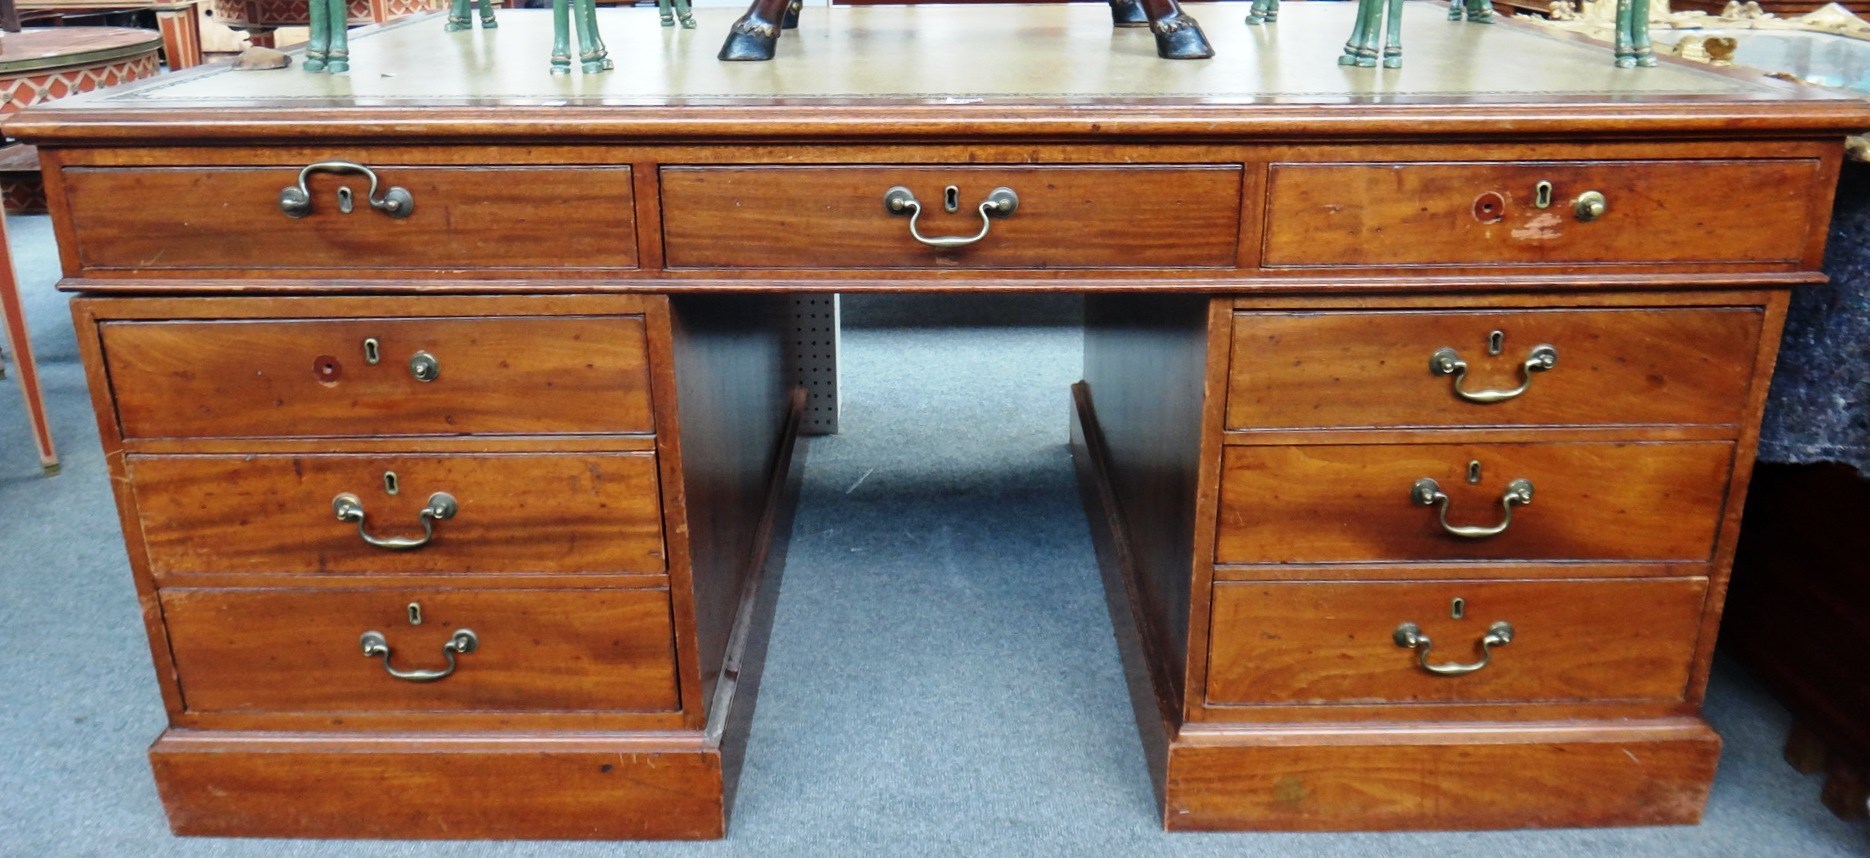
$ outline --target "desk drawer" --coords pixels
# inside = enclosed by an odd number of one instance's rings
[[[242,590],[181,588],[161,591],[160,601],[186,709],[191,712],[410,712],[670,711],[678,708],[670,602],[666,589],[472,590],[413,588],[372,590],[288,589]],[[463,628],[473,634],[473,649],[455,655],[455,670],[439,680],[413,681],[388,675],[385,663],[399,671],[443,671],[449,667],[447,645]],[[365,655],[361,639],[368,632],[378,632],[388,654]]]
[[[1293,428],[1739,424],[1748,398],[1763,319],[1760,307],[1391,312],[1236,313],[1226,417],[1230,429]],[[1466,366],[1451,373],[1434,359],[1440,354]],[[1490,356],[1492,333],[1500,332],[1500,354]],[[1490,400],[1523,387],[1523,391],[1504,400]],[[1546,353],[1553,359],[1546,370],[1539,361]]]
[[[86,270],[160,271],[217,270],[262,272],[271,275],[301,271],[339,273],[372,270],[422,272],[527,270],[630,269],[637,266],[631,171],[628,167],[566,166],[463,167],[371,164],[379,180],[379,199],[393,186],[408,192],[408,215],[395,218],[369,204],[370,178],[360,173],[315,172],[307,177],[311,212],[296,218],[282,211],[281,192],[297,186],[303,164],[153,168],[67,168],[61,175],[79,264]],[[348,187],[353,211],[342,212],[338,195]]]
[[[1592,443],[1528,443],[1229,446],[1224,453],[1217,553],[1218,563],[1316,563],[1428,560],[1562,560],[1705,561],[1710,558],[1732,466],[1732,442]],[[1494,536],[1462,537],[1443,528],[1441,502],[1422,503],[1415,487],[1427,478],[1445,498],[1448,527],[1497,527],[1504,519],[1503,505],[1516,480],[1529,483],[1530,503],[1514,503],[1510,525]],[[1479,483],[1468,483],[1470,462],[1478,462]]]
[[[587,453],[579,454],[479,454],[135,455],[126,464],[136,496],[150,569],[157,578],[176,573],[560,573],[662,573],[665,565],[656,459],[653,453]],[[430,540],[417,548],[390,549],[366,543],[363,532],[376,539],[420,539],[432,528]],[[338,518],[335,503],[339,495],[352,495],[364,521]],[[453,514],[428,513],[438,492],[454,500]],[[396,493],[387,491],[393,472]]]
[[[1236,262],[1241,206],[1241,167],[1229,166],[1065,166],[665,167],[661,174],[666,264],[678,268],[1066,268],[1232,267]],[[926,237],[973,236],[984,228],[980,205],[999,186],[1017,194],[1018,206],[1011,214],[992,218],[979,242],[945,250],[920,244],[910,233],[911,218],[887,209],[884,195],[898,185],[908,188],[922,208],[915,227]],[[955,211],[945,211],[945,188],[956,187]]]
[[[1215,584],[1207,696],[1216,704],[1351,704],[1682,700],[1694,657],[1706,589],[1704,578],[1585,581],[1467,581],[1312,583],[1223,582]],[[1492,648],[1487,666],[1462,675],[1439,675],[1421,666],[1419,652],[1427,648],[1429,666],[1473,665],[1482,659],[1482,639],[1501,621],[1510,626],[1510,641]],[[1398,626],[1412,622],[1430,644],[1407,648],[1396,642]],[[1461,599],[1463,618],[1452,618],[1454,599]]]
[[[1819,186],[1824,172],[1815,159],[1509,163],[1273,164],[1263,262],[1269,266],[1360,266],[1579,263],[1794,263],[1807,257],[1808,237],[1823,226],[1811,200],[1830,191]],[[1576,201],[1588,191],[1602,195],[1605,213],[1588,223],[1575,212]],[[1537,207],[1541,182],[1551,185],[1549,207]]]
[[[561,316],[555,317],[395,318],[204,321],[112,321],[99,328],[122,431],[126,438],[295,436],[300,437],[370,437],[396,435],[643,433],[653,431],[644,318],[639,316]],[[421,354],[432,359],[433,376],[424,381]]]

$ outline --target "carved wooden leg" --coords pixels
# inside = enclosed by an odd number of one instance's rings
[[[349,72],[348,53],[348,9],[345,0],[313,0],[312,5],[316,8],[322,1],[325,6],[329,30],[329,49],[326,62],[326,70],[332,73],[345,73]]]
[[[35,364],[30,345],[17,282],[12,265],[3,221],[0,221],[0,310],[18,367],[17,376],[25,402],[33,436],[45,474],[49,476],[58,473],[59,463],[54,449]]]
[[[1149,19],[1143,8],[1141,0],[1111,0],[1110,7],[1114,26],[1122,28],[1148,26]]]
[[[732,25],[717,58],[723,61],[766,61],[774,57],[784,15],[790,0],[754,0],[747,12]]]
[[[1376,30],[1381,9],[1381,0],[1359,0],[1353,31],[1338,61],[1340,65],[1351,66],[1372,67],[1376,66]]]
[[[1278,10],[1278,0],[1253,0],[1248,15],[1245,20],[1246,25],[1272,24],[1277,22]]]
[[[1182,11],[1176,0],[1140,0],[1149,20],[1150,28],[1156,39],[1158,55],[1166,59],[1210,59],[1214,54],[1197,21]]]
[[[309,5],[309,37],[303,68],[308,72],[321,72],[327,69],[331,37],[331,26],[326,5],[322,0],[312,0]]]
[[[612,69],[615,65],[608,58],[607,49],[601,37],[595,13],[595,0],[575,0],[581,52],[580,56],[582,70],[586,73],[596,73]]]
[[[570,0],[552,0],[552,6],[554,33],[551,57],[551,75],[564,75],[570,72]]]
[[[1401,28],[1402,0],[1388,0],[1388,19],[1385,28],[1387,32],[1383,53],[1382,65],[1386,68],[1400,68],[1402,64]]]

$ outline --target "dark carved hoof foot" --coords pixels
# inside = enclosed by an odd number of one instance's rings
[[[1148,26],[1149,20],[1140,0],[1113,0],[1110,5],[1113,23],[1117,27],[1139,27]]]
[[[744,18],[734,24],[717,57],[722,61],[766,61],[774,58],[780,29],[768,24]]]
[[[780,27],[788,30],[798,28],[802,7],[802,0],[793,0],[788,5]]]
[[[1214,52],[1195,19],[1185,14],[1177,14],[1150,24],[1156,40],[1158,55],[1166,59],[1207,59],[1213,56]]]

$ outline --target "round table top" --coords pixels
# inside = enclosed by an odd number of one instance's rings
[[[51,27],[47,28],[27,28],[17,33],[0,33],[0,76],[62,68],[85,66],[120,59],[158,50],[163,43],[157,31],[115,27]]]

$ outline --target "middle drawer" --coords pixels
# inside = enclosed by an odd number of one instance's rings
[[[656,454],[638,452],[562,454],[423,454],[131,455],[127,463],[152,574],[331,573],[433,574],[438,573],[656,574],[666,570]]]
[[[1732,442],[1570,442],[1566,443],[1470,443],[1228,446],[1223,455],[1216,561],[1223,564],[1479,560],[1581,560],[1705,562],[1709,559],[1723,508],[1734,451]]]
[[[1241,217],[1242,169],[1237,165],[1087,165],[915,166],[724,166],[664,167],[661,172],[665,256],[670,268],[837,269],[860,268],[1034,268],[1038,269],[1230,267],[1236,264]],[[889,206],[885,198],[898,186],[914,197],[918,208]],[[1013,207],[982,214],[984,201],[1015,199]]]

